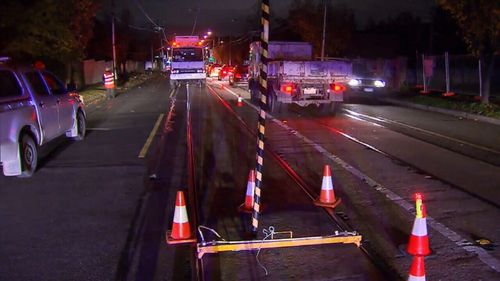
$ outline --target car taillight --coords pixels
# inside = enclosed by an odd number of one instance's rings
[[[330,90],[336,93],[340,93],[344,91],[345,91],[345,86],[343,84],[337,83],[334,83],[330,84]]]
[[[174,74],[179,73],[179,70],[175,69],[174,68],[171,72]]]
[[[236,78],[242,78],[241,74],[237,73],[235,75]]]
[[[285,83],[287,84],[282,84],[280,88],[281,92],[284,92],[288,94],[292,94],[295,90],[295,85],[292,83]]]
[[[224,70],[221,72],[224,74],[226,74],[226,71]]]

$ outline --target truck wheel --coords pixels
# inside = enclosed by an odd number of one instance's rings
[[[73,136],[73,140],[78,141],[80,141],[84,139],[86,134],[86,122],[84,114],[80,111],[78,111],[76,119],[77,133],[77,134],[74,138]]]
[[[336,115],[339,110],[341,106],[341,103],[337,102],[330,102],[332,103],[327,103],[321,104],[322,113],[327,115],[332,114],[332,115]]]
[[[275,90],[270,89],[268,92],[268,99],[267,101],[268,105],[268,109],[271,113],[280,111],[281,106],[281,102],[277,101],[277,97],[274,91]]]
[[[20,153],[21,167],[22,171],[19,177],[26,178],[31,177],[34,173],[37,167],[38,159],[38,149],[32,137],[28,134],[24,134],[21,139],[20,146],[19,144]]]

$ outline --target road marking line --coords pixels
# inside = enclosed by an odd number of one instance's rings
[[[377,191],[385,195],[388,199],[402,208],[411,214],[415,215],[413,204],[408,202],[397,194],[363,173],[340,158],[326,150],[323,146],[315,143],[311,140],[274,117],[268,113],[268,118],[279,126],[287,130],[306,143],[315,149],[323,155],[339,165],[356,177]],[[478,246],[473,245],[459,234],[431,217],[427,215],[427,222],[433,229],[453,242],[459,247],[468,252],[476,254],[481,261],[495,271],[500,272],[500,261],[490,254],[484,249]],[[258,108],[245,99],[244,102],[251,107],[258,112]],[[226,88],[224,89],[237,97],[237,94]]]
[[[139,154],[138,158],[145,158],[145,157],[152,142],[154,136],[155,136],[158,129],[160,125],[163,118],[164,114],[160,114],[157,120],[144,145]]]
[[[478,149],[483,150],[497,154],[500,154],[500,152],[496,150],[486,147],[479,145],[474,144],[466,141],[450,137],[437,133],[416,127],[407,124],[392,120],[380,117],[375,117],[356,112],[348,109],[343,109],[347,112],[355,116],[359,116],[385,123],[390,123],[394,124],[413,129],[414,130],[434,136],[446,139],[452,141],[467,145]]]

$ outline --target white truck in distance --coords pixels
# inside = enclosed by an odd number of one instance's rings
[[[204,56],[204,47],[198,36],[175,36],[175,40],[171,46],[171,65],[170,82],[172,86],[178,85],[181,81],[188,82],[194,81],[198,83],[204,83],[206,78]]]
[[[340,105],[343,101],[345,88],[343,84],[352,73],[352,64],[348,61],[340,60],[318,61],[312,60],[312,48],[311,44],[304,42],[286,42],[270,41],[269,46],[268,57],[269,57],[267,77],[268,91],[268,109],[272,112],[278,110],[282,104],[287,104],[294,103],[300,106],[306,106],[314,104],[326,112],[336,112]],[[249,70],[250,74],[249,87],[253,102],[260,99],[259,81],[260,77],[259,67],[261,63],[260,54],[260,42],[253,42],[250,46],[250,63]]]

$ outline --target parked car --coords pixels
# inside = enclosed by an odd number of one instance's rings
[[[15,65],[7,58],[0,58],[0,163],[4,175],[9,176],[31,177],[37,168],[39,153],[39,149],[51,141],[63,135],[75,140],[83,140],[85,136],[86,124],[86,115],[83,100],[76,92],[68,90],[55,75],[48,71],[30,66]]]
[[[233,85],[240,84],[244,84],[248,83],[249,74],[249,70],[247,65],[239,65],[234,68],[234,71],[229,74],[229,84],[233,86]]]
[[[218,79],[219,81],[227,79],[231,72],[232,73],[234,71],[234,67],[230,65],[223,65],[218,74]]]

